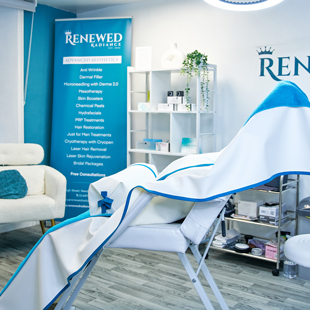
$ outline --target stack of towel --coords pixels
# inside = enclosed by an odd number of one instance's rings
[[[213,246],[217,247],[222,248],[237,241],[237,240],[241,235],[238,231],[234,229],[229,229],[231,230],[227,230],[225,238],[224,236],[223,238],[222,234],[215,236],[214,240],[212,243]]]

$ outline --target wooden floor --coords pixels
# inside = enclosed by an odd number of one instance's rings
[[[74,304],[77,310],[164,310],[168,309],[179,310],[205,309],[199,297],[175,253],[168,253],[118,249],[107,249],[101,257],[77,298]],[[276,264],[254,259],[250,259],[235,255],[212,250],[207,261],[207,265],[226,301],[230,309],[238,310],[249,309],[271,310],[282,309],[299,310],[310,309],[310,282],[298,278],[294,279],[284,278],[281,272],[279,277],[272,276],[271,271]],[[0,291],[15,271],[20,263],[41,236],[39,225],[14,231],[0,234]],[[220,308],[205,281],[202,282],[216,310]],[[189,254],[189,258],[192,263],[194,258]],[[23,310],[21,309],[8,309],[12,310]]]

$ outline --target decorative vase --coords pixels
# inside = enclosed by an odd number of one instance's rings
[[[185,56],[183,52],[177,48],[177,44],[175,43],[171,43],[170,47],[163,55],[161,59],[161,63],[163,68],[177,68],[181,67],[183,62],[185,58]]]

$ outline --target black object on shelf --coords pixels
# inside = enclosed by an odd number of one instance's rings
[[[225,206],[226,207],[225,214],[224,213],[225,217],[230,217],[234,212],[235,214],[235,207],[233,203],[232,202],[232,197],[233,199],[232,195],[227,202]]]
[[[247,235],[243,236],[245,237],[245,243],[249,243],[247,242],[251,239],[253,239],[253,235]]]
[[[248,245],[239,243],[236,243],[234,247],[235,252],[240,253],[248,253],[252,250],[251,249]]]
[[[310,196],[301,200],[298,205],[297,211],[297,215],[305,217],[310,218]]]
[[[254,189],[259,190],[273,191],[278,192],[280,189],[280,176],[277,177],[273,179],[269,182],[265,184],[254,188]],[[283,184],[286,184],[288,180],[288,175],[284,175],[283,178]],[[286,189],[286,185],[284,185],[283,187],[282,185],[282,190],[284,190]]]

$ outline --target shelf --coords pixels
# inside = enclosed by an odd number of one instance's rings
[[[135,68],[133,67],[129,67],[128,70],[129,73],[140,73],[157,72],[167,72],[178,73],[180,72],[180,68],[175,68],[159,69],[153,70],[155,69],[145,70],[135,70]],[[217,66],[213,64],[208,64],[208,69],[211,71],[216,70],[216,68]]]
[[[136,70],[132,67],[128,67],[127,76],[128,85],[127,92],[127,166],[136,162],[146,162],[155,165],[159,171],[164,169],[175,160],[191,154],[180,153],[181,149],[183,138],[189,138],[196,139],[195,154],[202,153],[215,152],[216,146],[216,65],[208,65],[210,85],[209,92],[209,110],[201,110],[202,106],[202,97],[199,77],[194,77],[190,84],[190,94],[191,102],[196,105],[197,111],[187,111],[184,104],[182,107],[185,111],[164,111],[158,110],[158,103],[167,103],[167,91],[185,91],[186,85],[186,77],[180,74],[180,68],[174,68],[154,70]],[[170,142],[170,152],[164,152],[152,150],[136,149],[137,141],[141,141],[154,138]],[[148,111],[142,111],[138,110],[140,100],[147,101],[150,106]],[[144,95],[144,99],[138,97]]]
[[[250,253],[240,253],[230,249],[216,247],[211,245],[210,248],[213,249],[221,251],[238,255],[250,257],[248,258],[254,258],[267,261],[274,263],[278,262],[277,261],[269,258],[263,257],[265,256],[260,256],[254,255]],[[280,261],[284,256],[283,253],[281,253],[280,257]]]
[[[298,217],[296,217],[296,206],[298,205],[299,181],[299,175],[297,175],[295,179],[290,179],[285,183],[283,183],[284,176],[280,176],[280,184],[287,186],[285,190],[273,191],[253,188],[246,191],[244,200],[249,199],[248,197],[255,196],[257,200],[261,200],[274,199],[268,194],[275,194],[278,196],[279,206],[279,213],[282,207],[284,197],[283,193],[291,191],[292,195],[291,197],[286,195],[284,203],[288,203],[290,210],[287,210],[288,214],[278,225],[273,225],[244,219],[225,217],[225,220],[230,228],[238,227],[240,232],[243,230],[248,232],[249,227],[243,227],[238,223],[244,223],[255,226],[256,224],[256,228],[253,227],[253,231],[260,235],[264,234],[265,237],[270,236],[271,231],[266,230],[271,228],[276,231],[277,235],[276,240],[278,250],[280,247],[280,239],[279,237],[283,228],[290,231],[294,228],[295,232],[292,233],[296,235],[298,224]],[[219,248],[212,246],[213,249],[239,255],[247,256],[250,258],[254,258],[272,262],[276,264],[276,268],[272,272],[273,275],[279,275],[280,263],[284,256],[282,252],[277,259],[271,259],[261,256],[256,256],[250,253],[241,253],[237,252],[231,247]],[[240,195],[236,200],[242,200]],[[292,227],[287,226],[292,222]],[[265,238],[258,237],[258,239],[263,239]]]
[[[137,129],[135,130],[130,130],[131,133],[138,132],[143,132],[147,131],[144,129]]]
[[[131,73],[129,74],[134,73],[144,73],[142,74],[148,73],[151,71],[149,70],[135,70],[135,68],[133,67],[128,67],[128,73]]]
[[[200,113],[207,114],[215,114],[216,112],[215,111],[211,111],[201,110]]]
[[[159,110],[151,111],[146,111],[134,110],[130,110],[129,113],[142,113],[157,114],[161,113],[170,114],[195,114],[198,112],[196,111],[157,111]],[[211,111],[200,111],[200,113],[208,114],[212,114],[215,112]]]
[[[158,155],[173,156],[177,156],[182,157],[187,155],[191,155],[192,154],[181,153],[177,153],[167,152],[151,150],[137,149],[129,149],[128,151],[133,153],[137,153],[152,154]]]
[[[135,68],[133,67],[128,67],[128,73],[148,73],[152,71],[153,72],[165,72],[178,73],[180,72],[180,68],[163,69],[151,70],[135,70]],[[214,66],[210,65],[210,68]]]
[[[132,110],[128,112],[131,113],[140,113],[157,114],[163,113],[166,114],[196,114],[196,112],[194,111],[144,111]]]
[[[174,73],[178,73],[180,72],[180,68],[172,68],[170,69],[162,69],[152,70],[152,72],[165,72]]]
[[[291,190],[291,189],[296,188],[297,188],[297,186],[298,180],[293,179],[289,179],[287,183],[282,184],[282,186],[287,186],[287,188],[283,190],[282,189],[282,193],[284,193]],[[252,188],[249,190],[253,190],[261,192],[269,193],[280,194],[280,191],[265,190],[261,189]],[[296,185],[294,186],[291,185],[293,184],[296,183]]]
[[[275,225],[264,223],[248,220],[241,219],[235,218],[225,217],[225,221],[226,220],[251,224],[262,226],[274,228],[278,229],[278,225]],[[295,220],[295,217],[289,216],[288,216],[286,221],[282,222],[280,226],[281,226],[285,225],[294,220]]]
[[[200,133],[200,136],[209,135],[214,135],[214,133]]]

